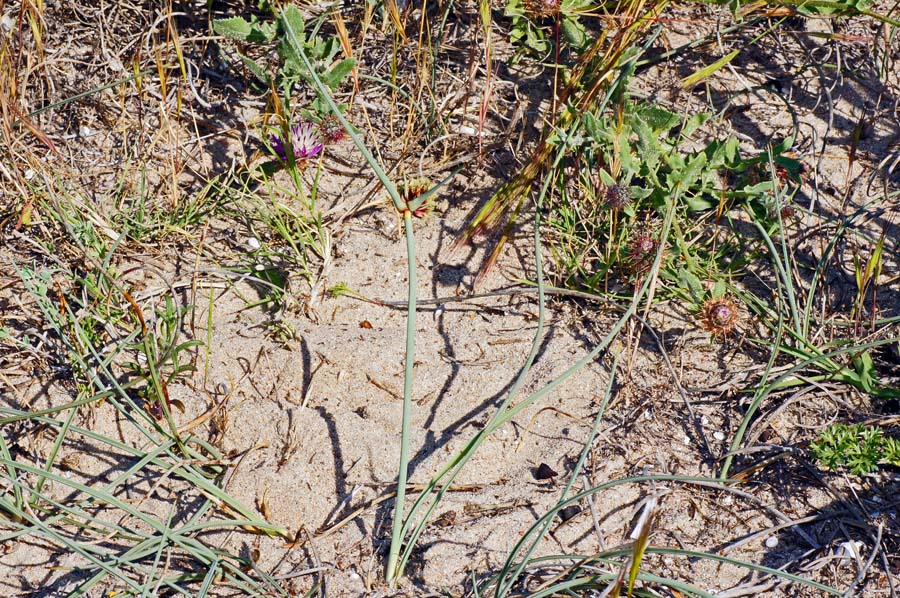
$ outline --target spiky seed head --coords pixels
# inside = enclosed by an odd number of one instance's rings
[[[346,138],[346,131],[336,116],[332,114],[324,118],[318,125],[319,134],[326,144],[334,144],[339,142]]]
[[[703,305],[700,312],[700,320],[704,327],[716,337],[721,337],[726,336],[735,329],[738,319],[738,312],[737,307],[733,300],[727,297],[709,298]]]
[[[631,202],[631,193],[629,188],[625,185],[615,184],[607,188],[605,199],[606,206],[611,209],[619,209],[624,207]]]
[[[649,270],[653,263],[659,246],[659,242],[652,234],[645,232],[636,234],[630,242],[627,249],[627,261],[629,268],[633,274],[640,275],[644,274]]]
[[[555,16],[561,12],[560,0],[524,0],[524,6],[525,12],[531,17],[537,19],[547,18]]]
[[[418,198],[429,191],[434,186],[430,179],[422,177],[419,177],[407,180],[398,185],[398,190],[403,201],[408,206]],[[435,198],[433,194],[420,206],[411,212],[417,218],[423,218],[428,215],[435,205]]]

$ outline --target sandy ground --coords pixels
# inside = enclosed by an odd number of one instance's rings
[[[345,141],[321,177],[320,208],[346,216],[332,229],[327,259],[318,262],[311,287],[290,265],[274,264],[255,251],[256,241],[278,248],[274,234],[249,229],[243,219],[216,217],[203,225],[203,249],[180,238],[152,247],[129,247],[118,264],[133,293],[149,313],[173,287],[180,304],[198,306],[181,326],[181,338],[207,342],[190,354],[197,371],[169,385],[170,398],[185,405],[175,421],[187,425],[221,401],[221,407],[191,431],[219,449],[230,466],[223,482],[226,492],[297,535],[297,544],[242,532],[206,534],[205,542],[252,559],[259,570],[278,578],[290,595],[301,595],[321,578],[331,596],[391,595],[382,582],[400,437],[405,311],[382,303],[406,300],[406,248],[384,194],[367,195],[371,177],[354,174],[359,161]],[[841,542],[859,539],[866,559],[878,539],[883,554],[861,580],[859,596],[890,596],[889,572],[896,571],[898,526],[895,471],[859,478],[820,473],[800,448],[843,407],[869,411],[871,404],[845,387],[826,383],[800,401],[792,397],[766,405],[748,444],[767,447],[767,452],[739,460],[745,483],[725,491],[678,483],[622,484],[599,492],[566,521],[557,518],[537,554],[588,554],[627,543],[644,499],[654,495],[660,503],[650,540],[655,545],[711,552],[791,571],[842,588],[857,576],[858,564],[830,557]],[[503,152],[482,165],[472,164],[439,195],[437,212],[416,224],[418,298],[427,300],[418,313],[410,484],[425,484],[491,417],[525,363],[538,321],[535,295],[522,293],[465,301],[483,260],[486,242],[454,251],[452,245],[477,205],[516,164]],[[767,360],[741,340],[760,328],[743,312],[739,335],[715,342],[682,305],[664,301],[648,315],[659,342],[632,322],[611,348],[623,354],[613,396],[575,490],[635,475],[714,476],[713,459],[726,451],[747,403],[740,391],[755,380]],[[559,387],[496,431],[481,447],[436,511],[415,552],[404,588],[412,596],[441,590],[457,596],[500,569],[522,534],[555,504],[581,451],[610,380],[611,353],[604,352]],[[801,124],[796,146],[812,174],[802,192],[802,204],[827,216],[860,204],[897,185],[889,158],[897,152],[898,127],[889,86],[827,78],[783,81]],[[590,351],[620,315],[603,304],[554,298],[548,305],[540,353],[519,397],[542,388]],[[82,578],[78,558],[41,539],[3,541],[0,557],[0,592],[8,596],[65,596]],[[636,87],[685,112],[766,80],[774,64],[786,65],[781,47],[734,72],[725,69],[706,92],[685,92],[672,85],[686,74],[669,67],[644,75]],[[820,596],[820,591],[757,582],[746,570],[706,560],[650,556],[646,569],[687,581],[714,594],[741,585],[747,596]],[[3,405],[50,408],[71,399],[74,383],[32,355],[10,350],[3,362]],[[15,272],[29,262],[28,238],[51,228],[39,221],[23,233],[4,223],[2,313],[6,325],[40,326]],[[217,128],[237,127],[239,132],[192,144],[195,172],[215,171],[228,157],[253,158],[254,144],[247,126],[263,107],[257,99],[223,109]],[[736,100],[732,125],[747,149],[759,149],[788,130],[791,115],[762,89]],[[63,446],[72,477],[96,484],[120,474],[129,464],[122,456],[96,452],[88,439]],[[194,495],[174,478],[134,480],[132,499],[159,518],[178,514]],[[502,289],[535,275],[529,228],[523,225],[504,257],[478,290]],[[275,267],[288,277],[288,302],[273,309],[247,306],[266,292],[251,280],[222,273],[233,265]],[[80,415],[77,424],[139,446],[141,439],[123,427],[111,406],[101,404]],[[4,439],[40,463],[53,443],[30,426],[3,426]],[[895,198],[865,223],[869,230],[898,238]],[[888,117],[873,120],[848,168],[848,138],[853,136],[861,106]],[[73,164],[89,164],[91,147],[110,152],[111,139],[104,137],[67,150]],[[814,263],[822,248],[820,238],[798,234],[814,220],[797,223],[798,245]],[[896,308],[897,261],[888,257],[884,310]],[[865,61],[865,47],[851,41],[838,46],[844,60]],[[845,304],[845,272],[834,274],[832,304]],[[666,42],[675,46],[693,33],[673,25]],[[340,283],[374,302],[328,293]],[[71,490],[51,482],[48,495],[64,501]],[[542,463],[559,475],[547,480],[537,472]],[[120,176],[129,166],[118,163],[105,172]],[[347,207],[374,201],[375,205],[348,214]],[[841,257],[852,264],[852,246]],[[222,586],[220,595],[238,595]]]

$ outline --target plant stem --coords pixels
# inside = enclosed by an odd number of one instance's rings
[[[404,220],[408,258],[408,296],[404,390],[402,416],[399,466],[395,506],[392,524],[392,536],[386,571],[386,580],[390,587],[394,588],[399,578],[399,571],[397,566],[403,538],[403,519],[408,470],[409,451],[410,422],[412,411],[412,400],[414,365],[417,283],[414,235],[411,212],[407,209],[404,213]]]

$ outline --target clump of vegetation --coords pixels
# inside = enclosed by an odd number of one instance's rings
[[[815,457],[822,465],[831,470],[846,469],[856,475],[864,475],[876,471],[879,466],[887,465],[900,467],[900,440],[894,437],[886,436],[881,428],[862,424],[851,424],[837,423],[829,426],[810,444],[810,449]]]
[[[540,490],[560,489],[558,500],[519,535],[499,570],[473,572],[473,594],[509,598],[537,595],[714,596],[688,583],[670,561],[703,559],[753,573],[753,583],[800,584],[830,596],[853,593],[815,581],[813,569],[750,563],[707,545],[670,544],[661,513],[683,487],[696,508],[706,493],[768,505],[746,481],[782,458],[761,435],[781,429],[783,411],[842,390],[859,406],[897,398],[896,376],[880,351],[898,346],[891,284],[897,251],[889,215],[898,197],[886,175],[881,197],[862,196],[858,179],[833,192],[826,210],[813,155],[825,159],[834,131],[821,135],[776,83],[711,82],[721,69],[742,76],[738,55],[781,32],[786,18],[864,15],[888,28],[873,47],[880,77],[896,76],[890,49],[898,22],[871,12],[868,2],[730,3],[735,20],[728,26],[671,17],[669,0],[517,0],[469,3],[386,0],[300,5],[259,0],[235,15],[231,3],[208,3],[209,19],[154,13],[130,46],[100,37],[111,60],[110,80],[61,99],[50,69],[69,64],[45,27],[57,18],[45,2],[21,2],[17,19],[0,14],[0,196],[15,203],[0,214],[0,255],[12,276],[0,281],[2,366],[32,359],[25,373],[56,391],[7,400],[7,372],[0,366],[0,510],[4,543],[36,538],[78,561],[66,571],[72,594],[176,595],[315,596],[339,570],[317,555],[317,539],[392,502],[390,547],[367,555],[385,574],[365,576],[367,592],[403,586],[448,492],[482,490],[457,481],[490,441],[503,458],[514,455],[497,437],[529,411],[565,416],[570,427],[544,444],[565,452],[577,426],[594,419],[579,456],[560,453],[561,473]],[[236,498],[228,481],[245,459],[278,444],[260,440],[242,451],[225,442],[234,379],[207,385],[217,318],[233,316],[259,353],[234,358],[257,397],[276,404],[294,369],[285,366],[270,385],[258,384],[261,368],[278,359],[262,329],[278,332],[287,353],[317,321],[315,302],[369,301],[368,310],[402,308],[406,322],[395,484],[363,504],[348,487],[320,531],[294,531],[274,522],[264,488],[253,506]],[[415,382],[436,358],[416,354],[416,338],[429,325],[416,306],[430,303],[454,378],[471,362],[452,352],[454,312],[443,303],[503,295],[535,297],[531,345],[498,394],[443,431],[432,411],[426,435],[412,429],[419,406],[456,385]],[[485,194],[457,244],[488,234],[483,275],[509,240],[524,254],[521,285],[477,294],[460,282],[457,296],[420,300],[418,231],[440,261],[446,227],[436,193],[464,169],[469,189]],[[878,426],[837,422],[808,445],[822,467],[860,475],[900,465],[900,440]],[[346,427],[319,404],[319,384],[359,394],[347,381],[376,350],[361,344],[362,363],[338,366],[305,343],[301,402],[289,418],[319,410],[334,446],[335,493],[368,466],[380,476],[382,464],[343,460],[337,440]],[[536,367],[548,352],[548,300],[551,295],[608,306],[599,340],[579,331],[578,357],[565,369]],[[140,139],[118,154],[120,137],[86,153],[106,154],[116,182],[68,180],[62,142],[76,149],[92,134],[54,112],[69,103]],[[324,280],[344,241],[361,229],[378,231],[385,246],[405,236],[405,272],[383,272],[396,256],[377,247],[340,270],[351,282]],[[646,381],[661,393],[607,422],[618,392],[636,383],[632,363],[650,338],[663,377]],[[739,132],[737,99],[769,93],[784,101],[787,125]],[[597,535],[589,556],[548,554],[543,542],[584,512],[592,515],[579,541]],[[545,401],[592,367],[609,383],[568,414]],[[633,504],[616,497],[616,513],[634,507],[630,533],[607,544],[609,525],[594,500],[612,489],[636,491]],[[360,271],[371,279],[406,276],[406,301],[378,300],[352,290]],[[654,472],[653,459],[631,457],[650,444],[666,473],[669,442],[677,425],[678,450],[690,455],[691,476]],[[861,108],[842,179],[873,161],[860,150],[869,111]],[[654,67],[674,76],[672,93],[647,93],[645,74]],[[230,135],[242,157],[227,163],[201,144]],[[673,48],[668,29],[683,21],[709,31]],[[391,374],[399,372],[400,351],[386,341],[376,352]],[[818,56],[797,68],[846,76],[845,54],[823,71]],[[624,455],[623,475],[598,476],[614,449]],[[660,412],[666,443],[634,421]],[[94,471],[73,467],[79,453],[103,455]],[[223,314],[217,300],[226,292],[239,298],[238,314]],[[246,108],[223,127],[217,109],[230,103]],[[386,193],[398,223],[378,227]],[[773,508],[755,512],[781,527],[791,519]],[[257,535],[239,549],[216,536]],[[698,346],[712,367],[690,371]],[[530,241],[517,236],[517,224],[532,217]],[[377,328],[368,319],[358,323],[365,344]],[[852,35],[815,33],[824,46]],[[304,438],[290,436],[282,453],[299,450]],[[834,110],[831,82],[819,105]],[[184,158],[193,152],[210,159],[211,167]],[[262,324],[243,317],[266,306]],[[803,442],[824,417],[800,428]],[[267,568],[276,560],[294,567],[289,573]],[[685,319],[683,328],[668,327],[671,314]],[[217,106],[202,98],[216,84]],[[517,81],[518,67],[539,75]],[[454,444],[431,443],[435,431]],[[504,503],[502,483],[491,500]],[[749,364],[734,372],[735,355]],[[482,263],[459,268],[475,275]]]

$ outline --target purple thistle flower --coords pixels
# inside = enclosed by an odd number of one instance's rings
[[[295,161],[302,162],[319,154],[324,149],[324,144],[315,125],[307,122],[299,122],[291,127],[291,143]],[[281,160],[286,162],[288,158],[286,145],[288,145],[282,137],[273,134],[269,137],[272,149]]]

